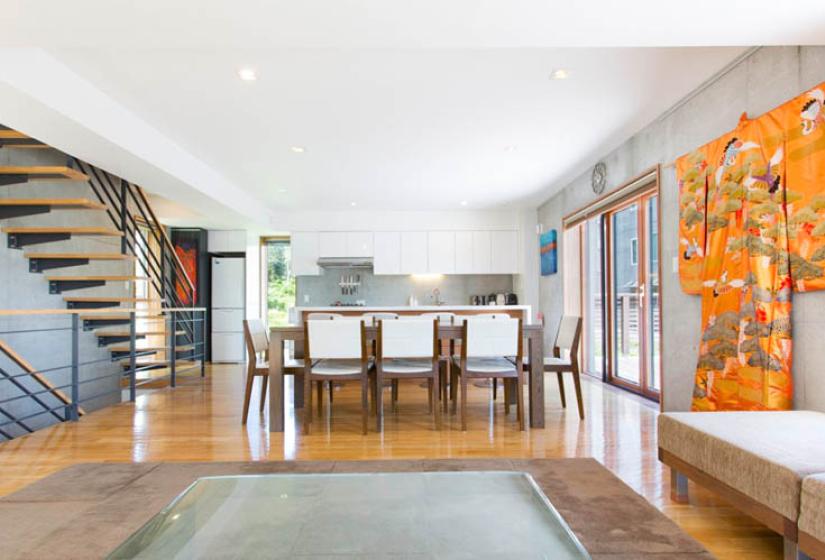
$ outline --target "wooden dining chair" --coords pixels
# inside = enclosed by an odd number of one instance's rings
[[[440,386],[439,398],[443,404],[444,411],[447,412],[448,401],[449,373],[451,357],[454,353],[454,341],[450,340],[446,348],[439,346],[440,351],[439,364],[439,388]],[[456,323],[457,314],[450,312],[431,312],[422,314],[416,317],[438,320],[438,326],[450,326]]]
[[[243,321],[244,336],[248,355],[247,375],[243,409],[242,424],[246,424],[254,381],[255,377],[261,377],[260,412],[262,413],[264,409],[269,372],[268,355],[268,338],[263,322],[259,319],[248,319]]]
[[[567,372],[572,373],[577,400],[578,410],[580,419],[584,420],[584,412],[578,358],[582,326],[582,318],[577,316],[563,316],[559,324],[553,348],[553,357],[544,357],[544,372],[556,372],[558,381],[562,406],[566,409],[566,403],[563,374]]]
[[[465,320],[462,329],[462,341],[461,354],[459,358],[454,357],[451,372],[451,383],[455,386],[460,377],[461,423],[463,432],[467,429],[466,407],[467,403],[467,383],[470,378],[479,378],[512,380],[516,382],[517,394],[516,403],[520,430],[525,430],[523,386],[524,379],[523,366],[523,336],[521,319],[508,318],[499,320],[471,319]],[[505,399],[505,411],[509,413],[509,401]],[[453,404],[454,411],[456,404],[454,399]]]
[[[367,351],[365,327],[363,321],[350,319],[331,320],[310,320],[305,322],[304,391],[306,400],[303,413],[303,432],[308,435],[312,418],[312,401],[311,382],[354,380],[360,382],[362,393],[362,431],[366,436],[368,411],[369,373],[371,367]],[[322,410],[319,406],[319,417]]]
[[[382,431],[383,409],[383,380],[388,379],[392,380],[409,379],[427,379],[429,411],[433,416],[435,427],[440,427],[440,409],[437,404],[439,391],[439,356],[438,319],[419,319],[417,320],[382,320],[378,322],[376,363],[375,364],[375,401],[378,432]]]

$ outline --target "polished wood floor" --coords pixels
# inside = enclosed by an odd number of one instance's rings
[[[594,457],[705,545],[718,559],[781,559],[781,540],[773,533],[709,493],[691,485],[691,505],[679,505],[669,501],[669,472],[656,460],[656,405],[596,381],[584,382],[586,421],[580,422],[574,407],[562,410],[555,380],[548,378],[546,429],[519,432],[514,411],[506,418],[500,399],[493,407],[488,388],[475,388],[470,391],[469,430],[463,434],[455,417],[447,419],[441,432],[433,429],[426,405],[426,391],[413,382],[402,386],[397,411],[387,411],[383,436],[372,429],[368,436],[360,436],[359,392],[354,385],[337,388],[331,417],[325,404],[325,421],[314,420],[312,434],[303,437],[289,415],[285,434],[269,434],[265,417],[254,411],[247,426],[240,425],[244,373],[240,366],[210,366],[205,380],[195,377],[180,381],[178,387],[141,391],[137,400],[89,414],[78,422],[61,424],[0,445],[0,495],[5,495],[69,465],[84,462],[274,460],[488,457]]]

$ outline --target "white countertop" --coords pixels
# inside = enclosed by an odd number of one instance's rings
[[[486,311],[520,310],[524,312],[527,324],[531,322],[531,306],[527,305],[486,305],[482,306],[462,305],[442,305],[438,306],[430,305],[411,306],[401,305],[395,306],[299,306],[291,309],[290,314],[294,311],[296,320],[303,311],[312,312],[383,312],[406,311],[435,312],[441,311],[446,312],[475,311],[481,312]]]

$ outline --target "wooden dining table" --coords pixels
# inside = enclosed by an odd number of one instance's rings
[[[303,343],[305,335],[303,325],[274,326],[270,330],[269,355],[269,432],[283,432],[285,422],[284,343],[288,341]],[[544,353],[543,328],[540,324],[523,325],[523,333],[526,344],[529,366],[528,377],[529,394],[528,398],[529,416],[529,424],[531,428],[545,428],[544,399],[544,384],[543,357]],[[438,338],[443,342],[454,341],[460,344],[464,328],[459,325],[438,325]],[[303,407],[303,383],[294,383],[295,395],[293,401],[296,407]],[[377,327],[368,325],[365,329],[368,345],[377,338]]]

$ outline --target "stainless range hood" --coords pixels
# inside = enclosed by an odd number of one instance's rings
[[[370,257],[324,257],[318,259],[317,264],[320,267],[330,269],[373,269],[373,259]]]

